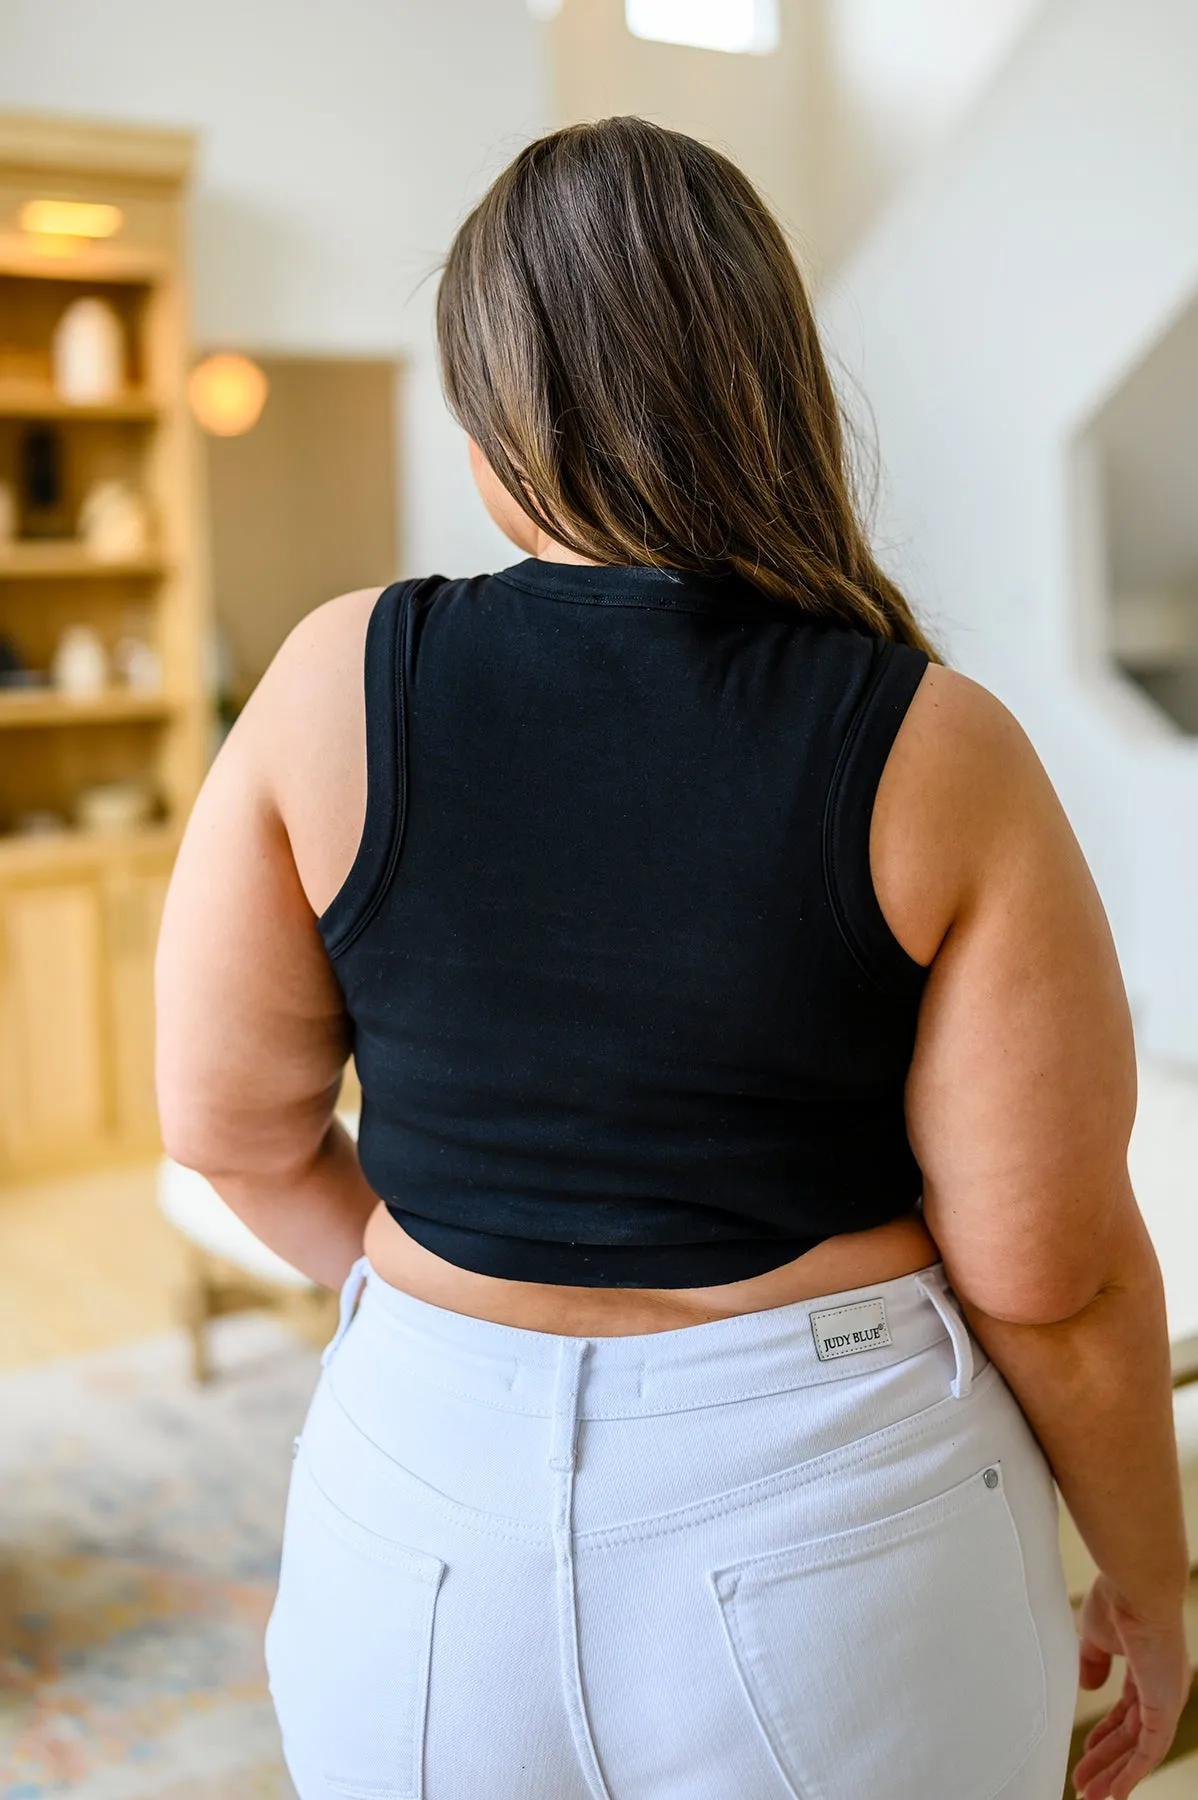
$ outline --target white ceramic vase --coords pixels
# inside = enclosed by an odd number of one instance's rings
[[[149,525],[146,505],[140,494],[128,482],[118,479],[105,479],[95,483],[83,499],[79,511],[79,532],[90,554],[104,561],[136,560],[147,551],[149,538]]]
[[[93,695],[103,690],[107,683],[107,658],[103,643],[93,628],[84,623],[66,627],[58,641],[51,668],[53,683],[63,693],[78,696]]]
[[[125,382],[125,349],[122,322],[110,304],[96,296],[83,296],[68,304],[55,327],[52,342],[53,381],[59,397],[76,404],[95,404],[117,397]]]

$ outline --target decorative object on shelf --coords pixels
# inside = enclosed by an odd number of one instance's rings
[[[80,534],[90,554],[101,560],[117,562],[136,559],[145,554],[149,546],[149,512],[144,498],[130,482],[118,479],[102,479],[89,489],[80,505],[78,522]]]
[[[0,689],[26,688],[43,684],[45,678],[41,672],[32,670],[27,666],[14,640],[6,633],[0,632]]]
[[[239,353],[221,352],[209,355],[194,367],[188,381],[188,396],[194,415],[205,431],[218,436],[235,436],[248,432],[258,420],[266,400],[269,386],[266,375],[258,365]]]
[[[94,404],[115,398],[123,389],[125,377],[125,352],[123,324],[110,303],[96,296],[83,296],[71,302],[61,315],[52,337],[53,383],[60,398],[76,404]]]
[[[49,425],[32,425],[22,433],[19,448],[19,466],[23,505],[22,536],[39,539],[71,537],[73,533],[66,502],[63,468],[63,441],[59,429]]]
[[[155,798],[153,790],[148,782],[136,780],[125,780],[95,784],[84,788],[76,795],[75,814],[78,825],[84,830],[122,832],[135,829],[149,820],[154,810]]]
[[[131,689],[142,692],[158,691],[162,685],[162,657],[150,640],[150,614],[146,607],[127,609],[123,616],[122,633],[112,651],[111,667],[114,678]]]
[[[11,483],[0,479],[0,553],[6,548],[17,535],[18,513],[16,492]]]
[[[17,816],[14,826],[15,833],[24,836],[48,836],[62,834],[70,829],[68,823],[55,810],[42,808],[23,812]]]
[[[60,635],[51,665],[52,678],[56,687],[65,693],[81,697],[99,693],[106,687],[108,678],[107,656],[101,638],[91,626],[81,623],[67,626]]]

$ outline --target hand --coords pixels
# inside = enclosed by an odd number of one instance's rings
[[[1080,1800],[1126,1800],[1138,1783],[1162,1762],[1172,1743],[1183,1707],[1189,1696],[1193,1672],[1188,1656],[1180,1604],[1173,1619],[1148,1621],[1132,1611],[1108,1577],[1099,1574],[1085,1599],[1080,1613],[1080,1687],[1087,1689],[1099,1688],[1109,1676],[1113,1654],[1127,1658],[1122,1695],[1085,1738],[1083,1753],[1071,1776]]]

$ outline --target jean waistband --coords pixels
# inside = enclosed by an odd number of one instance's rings
[[[552,1416],[557,1406],[559,1370],[564,1356],[586,1361],[586,1379],[578,1403],[578,1416],[595,1418],[666,1412],[767,1395],[870,1374],[949,1340],[956,1362],[951,1392],[962,1399],[988,1359],[966,1324],[941,1262],[896,1278],[772,1308],[651,1333],[583,1338],[510,1326],[445,1309],[387,1284],[362,1256],[342,1287],[339,1328],[321,1360],[328,1364],[356,1315],[359,1329],[378,1344],[380,1355],[398,1356],[404,1372],[488,1404]]]

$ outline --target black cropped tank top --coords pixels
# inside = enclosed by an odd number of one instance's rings
[[[565,565],[530,559],[492,576],[396,582],[378,597],[365,638],[367,797],[363,836],[347,879],[317,924],[345,998],[362,1098],[358,1153],[367,1181],[412,1238],[457,1266],[508,1279],[598,1287],[692,1287],[732,1282],[780,1266],[829,1236],[890,1221],[918,1203],[922,1179],[906,1135],[903,1098],[925,972],[896,942],[876,901],[869,866],[869,821],[884,760],[929,659],[920,651],[819,621],[743,582],[637,567]]]

